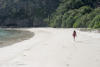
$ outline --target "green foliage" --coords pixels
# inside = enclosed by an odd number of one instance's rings
[[[62,15],[57,16],[55,18],[57,19],[54,19],[50,22],[54,21],[54,23],[50,23],[50,26],[53,27],[61,27],[62,21]]]
[[[79,27],[84,28],[88,28],[86,27],[92,28],[96,28],[100,27],[99,24],[100,23],[98,20],[97,22],[97,16],[98,18],[99,20],[100,16],[99,18],[97,15],[100,15],[100,7],[99,9],[97,5],[99,1],[100,0],[62,0],[59,6],[56,10],[56,12],[52,13],[51,18],[51,22],[49,22],[50,26],[52,25],[52,27],[64,27],[71,28],[69,27],[81,28]]]
[[[74,27],[77,28],[81,27],[82,28],[87,28],[85,27],[94,28],[99,28],[100,26],[99,17],[100,19],[100,7],[99,9],[100,3],[99,5],[100,1],[98,0],[0,0],[0,25],[7,24],[5,23],[10,24],[11,21],[14,23],[12,24],[16,23],[23,23],[21,22],[15,20],[26,20],[22,22],[24,23],[23,24],[29,25],[32,26],[32,25],[36,27],[43,26],[57,27],[70,28]],[[6,22],[10,21],[9,22],[9,23]],[[31,25],[30,23],[31,21]],[[27,23],[29,24],[26,24]]]
[[[96,15],[98,16],[94,16],[96,17],[93,19],[91,24],[90,25],[91,27],[96,28],[100,28],[100,15]]]
[[[91,17],[90,21],[91,21],[89,25],[88,26],[89,28],[93,28],[94,26],[94,21],[96,18],[95,19],[96,15],[99,19],[98,15],[100,15],[100,8],[96,8],[96,9],[92,11],[89,15],[90,19]]]
[[[88,6],[84,6],[79,8],[79,12],[83,15],[87,13],[90,13],[92,10],[92,8]]]
[[[76,20],[75,24],[72,26],[76,28],[78,27],[79,28],[84,28],[88,27],[89,22],[89,18],[87,13],[86,15],[84,15]]]
[[[52,12],[54,12],[58,5],[59,1],[60,0],[0,0],[0,21],[1,21],[3,22],[0,22],[0,26],[1,25],[5,24],[6,25],[5,23],[7,19],[11,20],[12,21],[14,19],[18,20],[22,20],[26,19],[29,21],[27,22],[32,22],[34,27],[36,23],[36,26],[43,26],[45,23],[43,20],[47,17],[51,15]],[[18,22],[15,22],[16,25]]]

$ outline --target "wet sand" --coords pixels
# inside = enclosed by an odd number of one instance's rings
[[[12,34],[10,36],[4,37],[2,38],[1,36],[0,41],[0,48],[3,47],[9,46],[15,43],[23,41],[28,39],[34,36],[34,33],[26,30],[18,29],[3,29],[6,31],[10,32]]]

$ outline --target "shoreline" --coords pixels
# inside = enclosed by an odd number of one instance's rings
[[[31,29],[26,29],[28,30],[35,33],[35,36],[27,40],[22,42],[16,43],[14,45],[3,48],[0,48],[0,63],[0,67],[67,67],[82,67],[80,66],[87,67],[100,67],[100,49],[100,34],[87,32],[78,31],[78,36],[76,40],[77,41],[73,41],[72,33],[74,29],[63,29],[45,28],[41,28],[35,29],[37,28],[33,28]],[[89,63],[89,64],[86,63],[90,62]]]
[[[4,40],[0,40],[0,48],[13,45],[19,42],[21,42],[25,40],[27,40],[31,38],[35,35],[34,33],[25,29],[12,29],[2,28],[6,31],[14,31],[20,33],[15,36],[16,37],[7,38]]]

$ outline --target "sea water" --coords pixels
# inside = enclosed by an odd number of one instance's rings
[[[33,33],[28,31],[14,30],[0,29],[0,46],[4,46],[12,44],[18,42],[25,40],[32,37],[33,35]]]

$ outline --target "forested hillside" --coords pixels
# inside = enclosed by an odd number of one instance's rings
[[[0,27],[48,27],[46,26],[55,27],[72,28],[72,27],[79,28],[79,27],[82,28],[100,28],[100,0],[0,0]]]
[[[48,26],[48,24],[44,22],[44,18],[46,18],[51,15],[52,11],[53,13],[57,7],[59,3],[59,0],[0,0],[0,26],[3,27],[36,27],[41,26],[39,27],[44,26]]]
[[[79,28],[100,28],[100,0],[61,0],[61,2],[56,10],[56,11],[51,14],[50,18],[45,19],[45,21],[47,21],[50,26],[53,27],[57,27],[72,28],[72,27]]]

